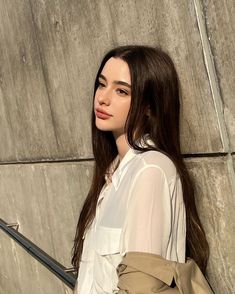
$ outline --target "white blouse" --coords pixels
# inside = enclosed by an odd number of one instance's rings
[[[118,281],[116,269],[126,252],[135,251],[157,254],[169,260],[181,262],[185,262],[186,221],[181,182],[174,164],[167,156],[160,152],[156,151],[149,151],[142,153],[131,148],[126,154],[115,171],[112,176],[112,181],[107,181],[100,194],[97,205],[96,216],[91,226],[86,233],[84,243],[78,278],[75,293],[82,294],[106,294],[117,293],[118,290],[117,285]]]

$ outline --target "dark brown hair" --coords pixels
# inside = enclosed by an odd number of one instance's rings
[[[174,65],[169,55],[159,48],[155,48],[147,46],[140,46],[130,45],[128,46],[121,46],[113,49],[106,54],[102,61],[95,80],[94,95],[98,86],[98,78],[106,62],[112,57],[122,59],[128,64],[131,77],[131,104],[125,128],[129,145],[133,148],[144,152],[150,150],[157,150],[165,154],[174,162],[181,179],[183,191],[183,195],[186,211],[186,256],[193,258],[204,273],[206,269],[209,253],[209,249],[203,228],[198,215],[195,203],[193,186],[181,154],[179,129],[180,97],[179,79]],[[114,138],[110,131],[103,132],[96,128],[94,110],[92,112],[92,141],[94,158],[95,160],[93,178],[90,190],[83,206],[78,222],[73,250],[72,264],[78,269],[83,246],[83,238],[85,231],[94,219],[98,197],[105,182],[105,174],[108,168],[118,153]],[[145,141],[146,147],[142,148],[138,142],[139,139],[147,137],[144,134],[149,134],[150,139],[154,142],[156,147],[149,146]]]

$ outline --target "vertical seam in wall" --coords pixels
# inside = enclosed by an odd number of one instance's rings
[[[196,15],[199,30],[200,34],[205,64],[209,80],[211,91],[217,117],[223,147],[224,151],[229,152],[229,141],[225,123],[223,111],[222,102],[217,76],[214,64],[210,46],[203,17],[203,13],[200,4],[200,0],[194,0],[194,4]]]

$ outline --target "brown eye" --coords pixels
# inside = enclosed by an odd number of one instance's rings
[[[122,89],[117,89],[117,93],[123,95],[128,95],[128,92]]]

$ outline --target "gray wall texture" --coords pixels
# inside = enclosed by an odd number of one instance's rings
[[[92,157],[90,127],[90,116],[94,78],[101,58],[105,51],[116,45],[135,44],[159,45],[168,51],[174,60],[181,80],[183,97],[181,128],[182,148],[187,165],[195,181],[198,210],[207,234],[211,250],[208,272],[210,282],[218,294],[234,293],[234,270],[235,258],[234,229],[235,219],[234,215],[235,179],[234,175],[235,157],[235,74],[235,33],[235,2],[230,0],[47,0],[0,0],[0,217],[7,222],[19,222],[20,231],[58,261],[69,267],[74,234],[80,208],[88,190],[92,172]],[[7,236],[0,231],[0,294],[49,294],[72,293],[62,283]]]

